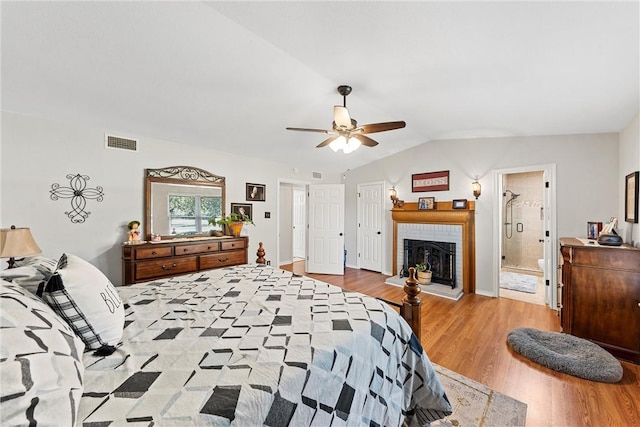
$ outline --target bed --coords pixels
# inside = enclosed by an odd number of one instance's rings
[[[285,426],[367,425],[371,426],[426,425],[451,413],[451,406],[426,354],[408,324],[384,302],[299,275],[260,264],[245,264],[117,288],[117,296],[104,305],[115,310],[114,318],[102,326],[121,326],[121,339],[104,339],[86,352],[71,321],[65,320],[47,299],[44,281],[30,291],[17,280],[2,283],[2,357],[0,364],[2,379],[2,425],[37,423],[94,426],[144,425]],[[43,378],[50,384],[38,385],[37,365],[55,368]],[[53,344],[44,344],[43,331],[51,335],[54,328],[61,337]],[[54,357],[54,362],[32,362],[31,356]],[[60,280],[71,289],[72,279],[64,276]],[[5,388],[5,380],[16,386]]]

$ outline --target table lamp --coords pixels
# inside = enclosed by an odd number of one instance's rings
[[[15,258],[29,256],[38,254],[42,252],[32,236],[29,228],[17,228],[12,225],[11,228],[6,228],[0,229],[0,258],[9,258],[8,263],[8,268],[15,268]]]

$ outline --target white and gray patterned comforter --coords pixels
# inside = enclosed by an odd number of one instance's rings
[[[378,300],[305,277],[265,266],[244,265],[118,288],[125,305],[125,324],[123,341],[114,354],[100,358],[85,352],[84,392],[80,404],[78,424],[89,426],[151,425],[284,426],[422,425],[451,413],[451,406],[431,364],[411,329],[394,310]]]

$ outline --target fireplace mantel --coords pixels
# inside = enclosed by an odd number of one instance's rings
[[[468,201],[466,209],[452,209],[452,201],[437,201],[433,210],[420,210],[417,203],[406,202],[403,208],[392,208],[393,230],[393,274],[398,275],[397,254],[398,223],[420,224],[435,224],[458,225],[462,227],[462,246],[461,250],[462,258],[463,284],[463,291],[468,294],[475,293],[475,201]]]

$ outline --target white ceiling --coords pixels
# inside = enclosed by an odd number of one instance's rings
[[[619,132],[639,110],[639,1],[619,2],[482,2],[381,2],[377,1],[337,2],[1,2],[1,60],[2,110],[100,127],[123,136],[150,137],[254,155],[324,172],[342,172],[431,140],[496,136]],[[381,143],[375,148],[364,147],[348,155],[314,147],[326,137],[322,134],[285,131],[285,127],[330,128],[333,106],[343,102],[335,87],[350,84],[354,92],[346,99],[350,113],[360,124],[399,120],[408,122],[404,129],[370,135]]]

